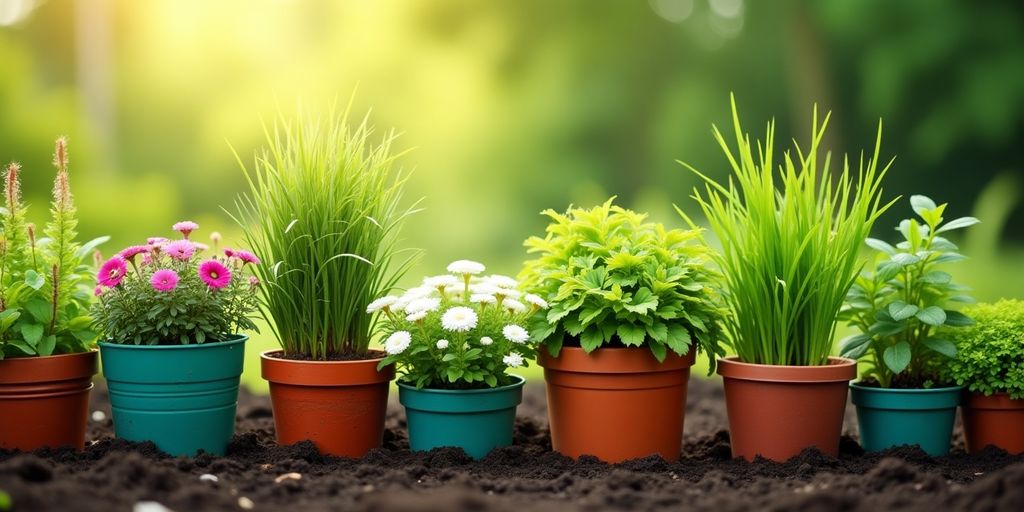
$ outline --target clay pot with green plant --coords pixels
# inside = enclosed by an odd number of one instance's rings
[[[518,282],[507,276],[495,275],[483,277],[484,265],[473,261],[459,260],[448,266],[449,274],[425,278],[420,286],[409,290],[399,297],[386,295],[370,304],[367,311],[381,316],[380,326],[387,355],[377,366],[384,368],[394,364],[398,373],[399,400],[405,406],[411,450],[424,451],[439,447],[459,447],[475,458],[481,458],[493,449],[512,444],[516,408],[521,401],[524,378],[507,373],[512,369],[527,366],[536,350],[524,325],[528,317],[548,307],[542,298],[520,292]]]
[[[3,234],[0,240],[0,419],[0,449],[30,451],[46,446],[54,448],[68,446],[81,450],[84,446],[92,377],[97,371],[97,354],[93,346],[96,337],[89,312],[92,291],[89,285],[91,252],[108,237],[99,238],[82,245],[77,243],[77,218],[70,187],[66,140],[57,139],[54,162],[57,168],[50,218],[40,238],[33,225],[26,223],[27,207],[21,200],[19,164],[8,165],[4,184],[5,208],[0,216]]]
[[[610,463],[657,454],[667,460],[679,459],[689,374],[698,350],[719,355],[722,336],[717,274],[708,267],[709,249],[699,242],[698,230],[667,230],[660,224],[645,222],[646,215],[615,206],[612,199],[593,209],[572,208],[563,214],[549,210],[543,213],[551,219],[545,238],[533,237],[526,241],[529,252],[538,256],[525,264],[522,274],[527,288],[543,298],[551,307],[534,315],[530,328],[534,341],[544,344],[537,359],[544,369],[553,449],[574,458],[590,454]]]
[[[303,115],[297,123],[281,119],[268,133],[268,147],[257,155],[254,167],[244,172],[251,189],[239,199],[237,219],[251,248],[265,264],[259,267],[263,312],[282,348],[261,353],[262,376],[269,382],[278,442],[286,445],[309,439],[325,454],[358,458],[382,443],[389,382],[394,376],[393,365],[379,366],[385,352],[369,349],[376,319],[365,312],[373,300],[389,292],[411,263],[395,245],[402,221],[415,210],[400,207],[405,175],[392,176],[394,162],[400,155],[390,152],[396,133],[386,133],[379,144],[367,119],[350,125],[348,111]]]
[[[881,240],[868,238],[866,244],[878,252],[874,270],[862,273],[850,289],[840,318],[861,332],[841,341],[841,355],[860,360],[864,369],[860,380],[851,385],[852,400],[857,409],[861,444],[867,451],[880,451],[894,446],[917,445],[931,455],[945,455],[949,451],[956,410],[960,402],[962,387],[945,377],[941,370],[956,354],[956,345],[937,331],[941,328],[947,331],[972,324],[971,318],[953,309],[956,304],[971,301],[964,287],[953,283],[951,274],[940,269],[948,264],[964,259],[954,244],[939,234],[974,225],[978,220],[968,216],[943,223],[946,204],[937,205],[926,196],[914,195],[909,202],[920,220],[914,218],[902,220],[896,230],[905,238],[895,246]]]
[[[687,165],[705,181],[704,192],[695,189],[694,196],[702,208],[723,248],[715,257],[725,279],[727,312],[725,323],[735,356],[722,359],[717,368],[724,381],[733,456],[786,460],[812,446],[831,456],[837,456],[849,381],[856,375],[854,360],[830,357],[837,316],[847,291],[863,265],[857,252],[878,216],[892,204],[882,204],[880,182],[888,167],[878,168],[881,128],[872,157],[853,174],[845,163],[841,170],[831,169],[829,156],[820,153],[829,115],[820,121],[815,107],[810,147],[785,153],[780,164],[775,159],[774,122],[769,123],[765,142],[754,145],[742,130],[734,100],[732,101],[733,123],[738,151],[734,153],[716,127],[714,133],[734,171],[724,186]]]
[[[990,445],[1013,454],[1024,454],[1024,300],[1004,299],[994,303],[969,306],[963,312],[975,321],[973,325],[953,329],[946,327],[941,328],[938,334],[956,345],[956,356],[944,365],[942,373],[945,379],[966,388],[962,403],[962,419],[966,447],[969,452],[977,452]]]
[[[161,450],[172,455],[193,455],[200,451],[223,456],[233,435],[246,338],[242,332],[256,329],[251,317],[257,309],[259,281],[251,272],[261,261],[248,251],[228,249],[209,255],[210,248],[190,238],[199,225],[186,220],[172,226],[182,238],[174,241],[159,237],[149,238],[145,244],[128,247],[105,262],[99,270],[96,292],[98,299],[93,311],[101,334],[100,353],[108,388],[116,436],[133,442],[151,441]]]

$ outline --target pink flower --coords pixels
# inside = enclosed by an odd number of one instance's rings
[[[121,257],[130,262],[132,262],[137,255],[147,253],[152,249],[149,245],[136,245],[123,249],[119,254]]]
[[[127,265],[125,260],[120,256],[114,256],[102,265],[98,275],[98,281],[100,285],[108,287],[114,287],[121,283],[127,271]]]
[[[98,297],[102,295],[105,291],[105,288],[101,285],[97,285],[94,289],[94,296]]]
[[[197,242],[193,242],[193,243],[195,247],[198,251],[204,251],[209,249],[209,246],[205,244]]]
[[[243,264],[248,264],[250,263],[256,265],[260,264],[260,260],[252,253],[247,251],[241,250],[234,250],[226,249],[225,254],[229,257],[233,257],[239,259]]]
[[[163,246],[170,242],[170,240],[166,238],[162,237],[151,237],[147,239],[147,243],[151,246],[158,248]]]
[[[234,257],[235,253],[235,251],[233,249],[227,248],[224,250],[224,254],[229,258]]]
[[[162,247],[163,252],[164,252],[173,258],[184,261],[188,261],[194,254],[196,249],[195,245],[191,241],[185,240],[179,240],[168,243]]]
[[[249,283],[251,288],[255,288],[260,285],[260,280],[255,276],[250,276],[249,279]]]
[[[145,253],[147,254],[143,254],[141,260],[140,265],[145,266],[149,265],[153,263],[153,258],[151,254],[149,253]]]
[[[150,282],[154,289],[161,292],[168,292],[175,289],[179,281],[179,277],[177,273],[169,269],[162,269],[155,272],[152,276]]]
[[[231,271],[217,260],[210,259],[205,261],[200,264],[198,270],[200,278],[211,288],[218,289],[226,287],[231,282]]]
[[[180,232],[185,239],[189,239],[188,238],[191,232],[199,228],[198,224],[194,222],[190,221],[180,221],[182,222],[175,223],[172,227],[173,230]]]

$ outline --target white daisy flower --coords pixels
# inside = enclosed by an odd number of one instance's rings
[[[505,326],[502,331],[503,334],[506,339],[512,342],[521,344],[525,343],[529,340],[530,336],[528,331],[522,327],[514,324],[510,324]]]
[[[487,283],[477,283],[470,286],[470,290],[472,294],[485,295],[494,295],[502,289],[494,285]]]
[[[542,309],[548,309],[548,303],[541,297],[537,295],[533,294],[527,294],[523,297],[526,302],[535,306]]]
[[[492,304],[496,302],[496,298],[492,295],[484,294],[473,294],[470,298],[470,302],[475,303],[488,304]]]
[[[431,288],[417,287],[408,290],[394,303],[391,309],[397,311],[404,311],[410,303],[418,299],[427,297],[437,290]]]
[[[442,300],[435,298],[418,298],[408,303],[405,308],[406,313],[411,314],[422,312],[429,312],[437,310],[440,306]]]
[[[376,299],[367,306],[366,313],[371,314],[381,310],[386,309],[393,305],[398,301],[398,297],[392,296],[387,296]]]
[[[449,347],[449,341],[445,339],[441,339],[436,342],[436,348],[440,350],[443,350]]]
[[[417,322],[423,320],[429,312],[425,310],[421,310],[416,312],[408,314],[405,319],[410,322]]]
[[[507,288],[498,288],[500,289],[494,294],[500,296],[507,298],[518,299],[522,294],[518,290]]]
[[[453,275],[447,274],[438,276],[428,277],[423,280],[423,287],[438,289],[461,288],[463,283],[459,278]]]
[[[521,313],[527,310],[526,306],[522,303],[516,300],[511,299],[507,299],[502,302],[502,305],[510,311],[514,313]]]
[[[390,355],[400,354],[408,348],[411,343],[411,334],[406,331],[396,331],[388,337],[384,344],[386,353]]]
[[[519,284],[515,279],[508,276],[494,274],[496,275],[491,275],[484,278],[484,282],[501,288],[517,288]]]
[[[513,352],[503,357],[502,361],[509,367],[516,368],[522,366],[524,361],[522,356],[520,354]]]
[[[485,268],[484,264],[469,260],[458,260],[448,265],[447,270],[453,274],[470,275],[476,275],[484,272]]]
[[[494,340],[490,337],[484,336],[484,337],[480,338],[480,344],[483,346],[488,346],[492,344]]]
[[[445,330],[457,332],[466,332],[476,327],[478,322],[477,314],[474,310],[467,307],[459,306],[448,309],[442,316],[441,321],[442,326]]]

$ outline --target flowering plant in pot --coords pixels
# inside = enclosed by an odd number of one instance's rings
[[[461,447],[473,458],[481,458],[494,448],[511,445],[516,408],[522,398],[523,377],[507,373],[511,369],[527,366],[536,353],[524,323],[530,316],[546,308],[547,304],[541,297],[520,292],[518,281],[506,276],[479,277],[485,268],[481,263],[460,259],[448,266],[449,274],[424,278],[421,286],[409,290],[401,296],[386,296],[371,302],[366,312],[381,316],[380,329],[386,339],[384,346],[387,356],[377,365],[380,369],[394,364],[398,373],[399,398],[406,409],[411,449],[419,451],[445,446]]]
[[[765,141],[754,146],[742,130],[734,99],[732,100],[733,123],[738,151],[734,153],[716,127],[713,132],[734,170],[726,186],[687,166],[705,180],[704,191],[693,191],[723,249],[714,256],[726,280],[728,313],[725,322],[731,347],[737,355],[720,360],[717,371],[724,379],[733,455],[751,459],[758,456],[784,461],[810,446],[832,455],[837,455],[849,381],[856,375],[856,363],[849,359],[830,357],[837,316],[847,291],[862,268],[857,252],[878,216],[893,203],[881,204],[880,182],[888,167],[878,169],[881,129],[870,161],[862,161],[854,179],[845,160],[841,170],[830,169],[831,158],[819,153],[829,116],[820,121],[815,108],[810,148],[785,153],[776,172],[774,145],[774,122],[769,122]]]
[[[926,196],[914,195],[910,202],[920,221],[914,218],[902,220],[897,229],[904,239],[895,246],[869,237],[866,244],[877,251],[875,270],[861,273],[850,289],[840,318],[861,332],[841,341],[841,355],[860,360],[864,369],[860,381],[851,385],[852,399],[857,408],[861,442],[866,450],[875,451],[902,445],[918,445],[931,455],[948,454],[956,409],[960,401],[961,387],[943,376],[941,370],[956,354],[956,346],[937,330],[967,326],[973,323],[969,317],[951,308],[957,303],[971,301],[963,286],[953,283],[951,274],[939,269],[944,265],[964,259],[955,245],[940,234],[978,223],[977,219],[965,217],[942,223],[946,204],[937,205]]]
[[[189,238],[199,225],[186,221],[173,225],[182,239],[149,238],[145,244],[130,246],[107,260],[99,269],[95,293],[99,298],[93,309],[95,325],[101,333],[100,352],[111,401],[116,436],[133,441],[153,441],[159,449],[174,455],[193,455],[200,450],[223,455],[233,433],[240,375],[242,371],[246,331],[256,329],[251,317],[256,313],[259,282],[251,270],[261,262],[248,251],[226,249],[223,254],[204,255],[208,247]]]
[[[401,207],[404,174],[392,179],[392,169],[398,155],[390,150],[396,135],[389,131],[378,145],[370,142],[373,131],[365,118],[358,124],[350,125],[347,111],[323,117],[309,116],[296,124],[282,119],[268,135],[268,148],[256,157],[255,167],[246,171],[250,192],[239,199],[237,219],[255,253],[266,263],[257,270],[262,281],[263,315],[271,324],[282,348],[261,353],[261,373],[269,382],[278,442],[286,445],[309,439],[324,453],[358,458],[382,443],[389,382],[394,376],[393,365],[377,366],[386,354],[370,348],[375,318],[365,312],[371,301],[386,294],[412,263],[396,246],[401,222],[416,209]]]
[[[57,139],[54,163],[57,168],[49,219],[41,235],[26,221],[27,209],[20,196],[20,165],[12,163],[7,167],[4,184],[5,207],[0,214],[2,233],[0,240],[0,419],[0,449],[31,450],[45,446],[70,446],[80,449],[84,447],[89,395],[96,366],[95,336],[89,314],[90,292],[90,254],[106,237],[96,239],[80,246],[77,241],[77,217],[70,186],[66,140]]]
[[[538,254],[522,270],[528,288],[550,303],[550,309],[534,314],[530,327],[533,340],[544,345],[538,359],[545,372],[553,449],[575,458],[587,453],[611,462],[657,454],[671,461],[679,457],[689,369],[698,350],[711,354],[720,354],[721,315],[716,273],[708,267],[709,249],[700,243],[698,230],[669,230],[658,224],[646,222],[646,215],[615,206],[612,199],[593,209],[571,208],[563,215],[550,210],[543,212],[551,219],[545,238],[533,237],[524,242],[530,253]]]
[[[1004,299],[994,303],[969,306],[963,312],[975,321],[973,325],[953,328],[945,326],[938,329],[938,335],[950,341],[957,349],[956,355],[944,365],[941,375],[947,380],[965,387],[966,391],[962,404],[962,417],[967,451],[975,452],[991,445],[1013,454],[1024,453],[1024,300]]]

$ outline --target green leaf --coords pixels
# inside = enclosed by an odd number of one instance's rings
[[[0,312],[0,331],[4,332],[8,330],[21,315],[20,311],[17,309],[8,309]]]
[[[861,333],[849,336],[840,341],[840,356],[847,357],[856,360],[863,356],[870,347],[870,343],[873,339],[870,335]]]
[[[27,270],[24,275],[25,283],[26,285],[35,290],[41,289],[45,284],[45,279],[39,274],[33,270]]]
[[[936,209],[937,207],[933,200],[923,195],[912,195],[910,199],[912,209],[919,215],[923,217],[925,216],[925,212]]]
[[[42,338],[39,344],[36,348],[39,355],[44,356],[48,356],[52,354],[54,349],[56,345],[56,336],[51,334]]]
[[[629,303],[622,305],[627,310],[634,313],[643,315],[656,309],[658,305],[658,297],[652,294],[651,290],[645,287],[640,287],[634,294]]]
[[[597,326],[592,325],[585,329],[580,336],[580,343],[585,352],[589,353],[591,352],[603,344],[604,338],[600,328]]]
[[[624,344],[628,346],[640,346],[645,341],[645,330],[643,326],[639,326],[629,323],[623,323],[617,327],[616,333],[622,342]]]
[[[883,354],[883,359],[886,365],[893,373],[898,374],[907,368],[911,360],[911,349],[909,344],[904,341],[900,342],[887,348]]]
[[[896,321],[900,321],[912,317],[919,310],[918,306],[907,303],[901,300],[897,300],[889,305],[888,311],[892,319]]]
[[[47,301],[41,298],[37,298],[30,301],[25,305],[25,309],[40,323],[47,324],[51,321],[52,315],[52,305]]]
[[[17,348],[27,355],[37,355],[35,348],[29,345],[22,340],[10,340],[6,343]]]
[[[925,283],[932,284],[946,284],[952,281],[952,276],[948,272],[940,271],[935,270],[928,273],[921,277],[921,281]]]
[[[870,238],[866,238],[866,244],[870,247],[878,251],[885,253],[890,256],[894,255],[898,252],[897,249],[890,244],[884,241],[878,239]]]
[[[894,278],[902,271],[903,265],[892,261],[885,261],[876,267],[876,278],[880,281],[885,282]]]
[[[944,339],[932,338],[926,338],[923,342],[924,345],[936,352],[951,358],[956,356],[956,346],[950,341]]]
[[[936,233],[940,233],[971,226],[980,223],[979,219],[972,217],[961,217],[945,224],[936,230]]]
[[[684,325],[672,323],[668,327],[668,333],[666,343],[672,351],[680,355],[688,353],[692,343],[692,339],[689,331]]]
[[[667,354],[667,352],[665,344],[656,341],[652,341],[649,343],[651,352],[659,362],[664,361]]]
[[[905,322],[894,322],[880,321],[871,325],[869,329],[869,334],[876,336],[883,337],[893,336],[893,335],[898,334],[904,331],[906,327]]]
[[[44,333],[44,326],[40,324],[21,324],[21,333],[26,343],[33,347],[37,347]]]
[[[668,337],[668,327],[662,322],[655,322],[646,327],[647,334],[651,337],[651,339],[660,343],[665,343]]]
[[[956,327],[961,327],[973,325],[976,322],[968,316],[960,312],[951,310],[944,310],[945,316],[946,314],[944,325]]]
[[[891,261],[895,262],[902,266],[912,265],[921,262],[920,258],[915,255],[907,253],[897,253],[891,257]]]
[[[944,310],[936,306],[929,306],[918,312],[915,315],[920,321],[928,325],[937,326],[943,325],[946,320],[947,316]]]

